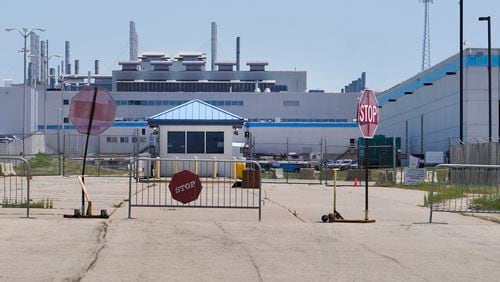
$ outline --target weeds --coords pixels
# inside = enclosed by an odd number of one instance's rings
[[[53,209],[53,200],[52,200],[48,198],[43,198],[42,200],[30,202],[29,208],[49,209]],[[11,202],[6,199],[5,198],[2,202],[1,206],[4,208],[26,208],[28,203],[24,202]]]

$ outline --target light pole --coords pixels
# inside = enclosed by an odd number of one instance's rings
[[[44,57],[44,59],[46,70],[46,76],[44,79],[44,134],[48,134],[46,133],[47,129],[47,113],[46,115],[47,109],[47,89],[49,77],[49,65],[50,59],[54,57],[59,58],[62,56],[56,54],[48,56],[48,52],[47,51],[47,56]]]
[[[22,154],[23,158],[25,154],[25,140],[26,134],[25,130],[26,116],[26,80],[27,48],[27,39],[34,31],[38,31],[43,32],[47,29],[41,28],[35,28],[30,30],[26,28],[19,29],[15,28],[6,28],[5,30],[8,32],[16,30],[24,39],[24,47],[23,51],[24,55],[23,81],[23,125],[22,132],[23,136],[22,143],[23,148],[22,150]]]
[[[492,142],[492,91],[491,87],[492,83],[491,72],[491,19],[490,15],[485,17],[479,17],[478,21],[487,21],[488,29],[488,67],[487,65],[488,71],[488,126],[489,124],[488,131],[488,142]]]

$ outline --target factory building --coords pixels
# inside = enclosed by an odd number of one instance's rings
[[[393,87],[379,94],[378,99],[381,107],[378,133],[402,138],[402,153],[411,154],[423,154],[430,151],[440,151],[445,153],[449,150],[449,146],[458,143],[460,138],[460,91],[459,87],[460,75],[459,68],[460,56],[457,54]],[[489,137],[488,92],[487,49],[465,49],[464,54],[463,117],[463,143],[481,143],[488,142]],[[500,77],[500,49],[492,49],[492,141],[499,142],[499,111],[500,97],[499,93]]]

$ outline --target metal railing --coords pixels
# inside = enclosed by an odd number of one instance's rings
[[[262,205],[260,166],[256,161],[240,160],[195,159],[171,159],[149,158],[135,158],[130,163],[129,186],[129,204],[128,217],[131,218],[132,207],[172,207],[197,208],[258,209],[259,222],[261,219],[261,203]],[[193,177],[178,187],[177,179],[173,185],[173,178],[181,175],[187,174]],[[184,202],[177,193],[187,187],[190,191],[186,192],[189,200]],[[192,179],[193,186],[195,181],[201,184],[198,190],[188,188],[195,188],[190,184]]]
[[[27,160],[20,157],[0,156],[0,193],[1,201],[0,205],[5,208],[21,208],[26,207],[26,217],[29,218],[30,210],[30,192],[31,168]]]
[[[433,168],[432,175],[432,185],[428,200],[430,209],[429,222],[432,223],[433,212],[460,212],[483,213],[500,213],[500,165],[483,165],[461,164],[440,164]]]

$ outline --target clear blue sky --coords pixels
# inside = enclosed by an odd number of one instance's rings
[[[18,82],[22,81],[22,55],[16,52],[22,48],[22,38],[16,33],[2,31],[6,27],[44,27],[48,30],[40,37],[49,40],[51,54],[64,55],[64,40],[71,40],[71,60],[79,59],[82,74],[93,69],[93,61],[98,58],[101,62],[101,73],[108,73],[119,67],[116,62],[128,59],[128,22],[134,19],[139,36],[139,51],[165,51],[171,56],[180,51],[195,51],[210,52],[210,22],[216,21],[218,25],[219,47],[218,59],[235,60],[235,37],[240,36],[242,41],[241,56],[243,64],[249,60],[267,60],[271,70],[306,70],[308,74],[308,88],[337,92],[363,71],[367,71],[367,86],[376,90],[384,90],[420,72],[424,7],[418,0],[309,0],[261,0],[245,1],[241,0],[125,1],[100,0],[72,1],[55,0],[47,1],[26,0],[22,1],[2,1],[0,41],[2,46],[0,56],[0,79],[11,78]],[[459,28],[459,11],[458,0],[434,0],[431,10],[431,63],[436,63],[458,52]],[[486,23],[476,21],[479,16],[492,16],[493,47],[500,47],[500,37],[496,36],[500,22],[500,0],[465,0],[465,29],[464,36],[468,47],[487,47]]]

